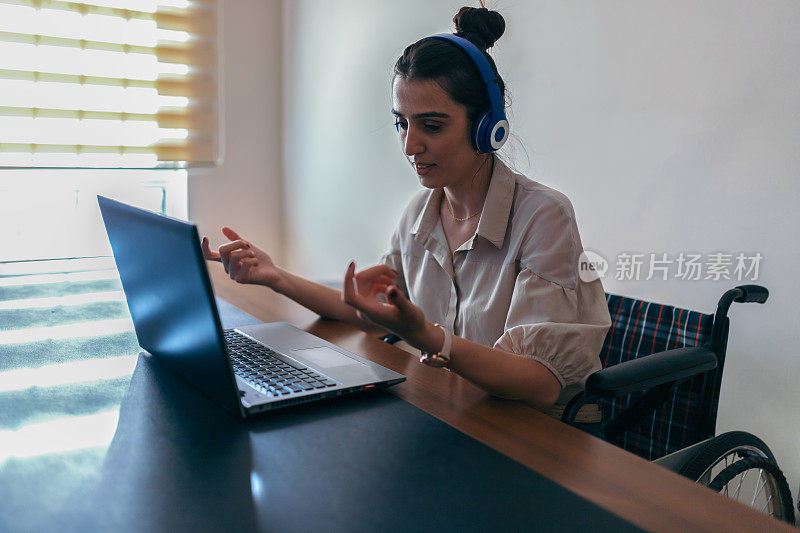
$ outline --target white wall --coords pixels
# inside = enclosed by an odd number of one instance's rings
[[[284,31],[285,65],[285,146],[287,221],[287,252],[291,267],[310,276],[325,279],[340,279],[349,260],[354,258],[359,265],[374,264],[379,258],[408,199],[419,187],[416,177],[402,155],[393,124],[390,80],[393,66],[407,44],[429,33],[447,30],[452,6],[446,2],[425,4],[424,16],[413,6],[422,6],[422,2],[404,2],[402,11],[395,9],[396,3],[359,0],[336,3],[317,1],[286,2]]]
[[[226,241],[219,229],[226,224],[239,231],[241,235],[264,246],[276,261],[283,262],[282,141],[281,111],[282,107],[281,59],[282,55],[281,24],[282,3],[278,0],[220,0],[222,23],[220,44],[221,50],[224,160],[219,167],[211,169],[192,169],[189,173],[189,218],[197,222],[201,233],[207,233],[215,246]]]
[[[758,281],[772,292],[767,305],[735,305],[717,431],[740,429],[753,432],[770,444],[796,495],[800,476],[798,407],[800,398],[795,302],[800,301],[800,288],[791,276],[800,259],[795,233],[800,221],[795,203],[800,194],[800,70],[799,3],[794,0],[708,0],[704,2],[489,1],[501,10],[509,26],[494,53],[513,96],[512,128],[519,137],[514,162],[522,172],[569,195],[574,204],[585,246],[613,260],[619,252],[760,252],[764,257]],[[463,2],[407,0],[397,2],[298,0],[283,4],[284,161],[286,264],[315,278],[339,278],[349,258],[368,265],[380,256],[406,200],[420,187],[400,152],[389,111],[391,66],[406,45],[421,37],[451,28],[450,19]],[[235,221],[268,243],[280,243],[272,213],[253,212],[273,203],[276,133],[271,107],[279,102],[273,72],[262,72],[275,58],[274,39],[259,30],[263,23],[274,29],[274,3],[239,2],[227,4],[228,110],[228,158],[224,167],[190,182],[190,214],[199,213],[210,226]],[[712,313],[718,297],[736,281],[618,281],[607,275],[605,287],[611,291]],[[261,58],[242,61],[231,49],[255,39],[263,48]],[[239,13],[233,25],[230,10]]]
[[[613,261],[620,252],[761,253],[764,257],[758,282],[772,291],[768,304],[735,304],[731,310],[731,330],[716,432],[742,429],[760,436],[774,451],[796,497],[800,477],[800,349],[798,345],[796,304],[800,301],[800,286],[792,276],[800,257],[797,235],[800,214],[795,204],[800,195],[800,39],[800,3],[793,0],[754,3],[747,1],[605,2],[588,1],[503,3],[509,27],[496,55],[515,96],[513,125],[530,150],[534,178],[564,191],[574,203],[584,244]],[[618,281],[609,273],[604,281],[606,290],[711,313],[724,290],[743,282],[682,280]]]

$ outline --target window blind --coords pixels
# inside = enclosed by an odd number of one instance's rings
[[[0,167],[167,168],[213,165],[220,155],[217,61],[217,0],[92,0],[84,3],[54,0],[0,0]]]

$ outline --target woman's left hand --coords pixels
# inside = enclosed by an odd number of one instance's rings
[[[361,291],[363,285],[359,279],[364,274],[355,272],[355,261],[349,264],[344,278],[343,297],[345,302],[356,309],[361,317],[395,333],[413,346],[423,342],[422,336],[426,333],[426,320],[423,311],[408,300],[396,285],[388,284],[385,289],[386,302],[381,302],[377,297],[379,293],[375,291]],[[368,268],[364,273],[372,270]]]

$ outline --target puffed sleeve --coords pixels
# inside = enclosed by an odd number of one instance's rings
[[[522,268],[517,278],[503,334],[493,347],[529,357],[543,364],[555,375],[563,388],[583,383],[588,375],[601,368],[599,356],[605,337],[611,323],[602,285],[599,280],[584,282],[579,280],[575,289],[570,289],[538,276],[528,268]]]
[[[538,202],[528,209],[533,212],[524,236],[520,254],[520,268],[516,279],[503,334],[495,343],[494,347],[533,358],[547,367],[562,384],[562,394],[583,384],[588,375],[601,368],[599,354],[611,322],[602,282],[598,279],[586,281],[578,275],[578,264],[583,249],[571,203],[563,194],[547,189],[545,194],[530,197]]]

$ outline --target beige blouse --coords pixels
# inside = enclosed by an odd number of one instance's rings
[[[497,158],[476,234],[451,255],[439,217],[442,189],[420,191],[408,205],[391,240],[391,249],[380,260],[399,273],[398,285],[416,306],[421,308],[429,321],[440,323],[457,335],[481,344],[532,358],[547,367],[558,379],[563,389],[557,403],[564,403],[583,388],[586,377],[600,368],[599,353],[611,322],[600,279],[585,283],[578,275],[579,256],[583,250],[571,203],[565,195],[513,172]]]

